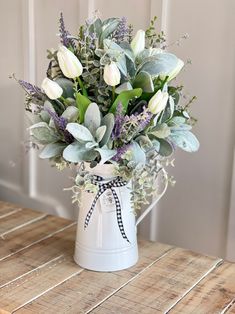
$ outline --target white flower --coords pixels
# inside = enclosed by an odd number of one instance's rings
[[[61,97],[63,93],[63,89],[54,81],[50,80],[49,78],[45,78],[42,83],[41,86],[43,90],[48,97],[48,98],[53,99],[51,100],[57,99]]]
[[[104,73],[103,78],[107,85],[111,86],[115,86],[119,84],[120,82],[121,77],[120,72],[115,62],[111,62],[109,65],[105,65],[104,69]]]
[[[141,30],[138,30],[135,36],[131,42],[131,47],[134,54],[136,56],[142,51],[145,49],[145,31]]]
[[[82,74],[83,70],[83,69],[82,65],[77,57],[68,49],[64,46],[61,46],[58,51],[57,54],[59,64],[60,68],[63,73],[65,77],[69,78],[73,78],[73,79],[80,76]]]
[[[161,90],[157,90],[159,91],[153,96],[152,97],[149,102],[148,105],[149,110],[154,114],[157,114],[163,110],[166,106],[168,99],[169,96],[167,92],[162,92]]]
[[[168,73],[169,78],[168,76],[168,81],[169,81],[176,77],[179,73],[183,67],[184,66],[184,62],[180,59],[179,58],[176,66],[170,73]]]

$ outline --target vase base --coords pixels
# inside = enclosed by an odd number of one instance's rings
[[[91,249],[84,247],[80,244],[76,243],[74,258],[74,261],[81,267],[89,270],[105,272],[113,271],[117,271],[125,269],[135,265],[138,260],[138,250],[137,243],[133,244],[128,247],[121,249],[111,250],[105,249],[99,248],[101,249]]]

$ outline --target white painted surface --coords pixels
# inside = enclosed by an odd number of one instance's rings
[[[36,208],[66,217],[73,217],[75,208],[71,205],[69,192],[62,192],[63,187],[70,185],[70,171],[58,172],[45,161],[40,161],[35,153],[25,157],[22,141],[25,137],[23,102],[23,94],[14,81],[8,79],[8,75],[15,72],[18,77],[35,81],[39,85],[44,77],[47,65],[46,49],[57,45],[58,21],[59,12],[63,11],[68,28],[74,33],[81,21],[95,9],[99,9],[103,18],[113,15],[127,16],[136,28],[146,28],[150,17],[155,15],[159,16],[159,28],[163,28],[167,33],[169,42],[173,42],[186,32],[190,34],[190,38],[180,46],[172,46],[171,50],[184,59],[190,58],[194,63],[180,75],[179,82],[184,82],[186,92],[197,95],[198,99],[193,108],[193,113],[200,120],[195,130],[201,142],[201,150],[196,154],[192,155],[181,152],[176,153],[176,168],[171,170],[177,181],[176,187],[168,189],[168,193],[155,212],[141,225],[140,232],[153,239],[185,247],[202,252],[229,258],[235,260],[235,199],[234,173],[232,176],[235,135],[235,103],[234,99],[235,69],[235,42],[234,38],[235,20],[235,0],[229,0],[119,0],[91,0],[87,1],[77,0],[9,0],[0,2],[0,28],[2,44],[0,63],[1,67],[0,81],[1,95],[0,136],[0,198]]]

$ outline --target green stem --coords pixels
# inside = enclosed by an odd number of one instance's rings
[[[112,86],[112,102],[114,102],[115,98],[115,86]]]
[[[82,94],[87,97],[88,95],[86,90],[81,79],[80,78],[79,76],[77,79],[80,87],[82,91]]]

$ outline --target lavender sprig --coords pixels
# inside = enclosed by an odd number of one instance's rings
[[[118,43],[122,42],[127,38],[128,38],[129,33],[129,29],[127,23],[127,19],[126,17],[122,17],[119,24],[118,25],[114,33],[113,32],[113,37]]]
[[[74,140],[73,136],[66,130],[66,127],[68,123],[68,120],[65,118],[61,116],[57,116],[59,115],[55,112],[54,112],[47,108],[46,110],[49,114],[53,120],[56,127],[58,131],[60,131],[64,137],[64,138],[66,142],[67,143],[71,144]]]
[[[123,109],[121,101],[117,106],[115,117],[115,122],[114,127],[112,133],[112,139],[114,140],[119,138],[121,134],[122,126],[124,122],[125,118],[123,114]]]
[[[117,147],[117,151],[116,155],[112,157],[112,161],[113,160],[117,162],[119,162],[122,158],[122,156],[126,153],[129,148],[130,148],[131,144],[127,144],[122,146],[118,148]]]
[[[74,49],[76,49],[76,46],[74,41],[71,37],[71,34],[66,30],[63,15],[62,11],[60,14],[59,23],[59,34],[61,43],[68,48],[71,46]]]
[[[18,80],[15,78],[16,80],[26,92],[29,95],[33,98],[35,98],[40,101],[45,101],[46,97],[45,95],[40,88],[30,83],[23,80]]]

